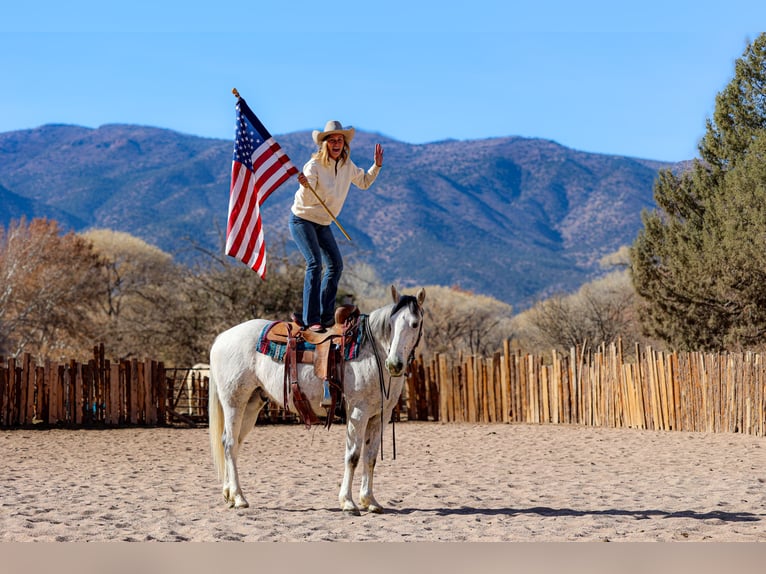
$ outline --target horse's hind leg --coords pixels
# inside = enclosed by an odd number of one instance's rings
[[[266,401],[263,397],[260,389],[255,389],[244,409],[234,407],[224,410],[228,413],[225,418],[223,438],[226,467],[223,490],[223,494],[230,507],[239,508],[247,508],[249,504],[243,495],[239,481],[237,466],[236,462],[242,445],[247,435],[253,428],[258,416]],[[236,436],[236,441],[229,439]]]
[[[240,435],[245,409],[223,405],[224,415],[224,426],[222,439],[223,443],[225,467],[223,489],[223,495],[230,507],[239,508],[245,508],[249,506],[241,490],[237,468],[237,460],[240,443]]]
[[[253,430],[260,412],[266,403],[266,399],[264,398],[260,389],[256,389],[250,398],[245,409],[239,433],[239,445],[241,446],[249,432]]]
[[[368,422],[365,439],[365,447],[362,462],[363,464],[360,491],[360,502],[359,507],[364,510],[375,513],[383,513],[383,508],[376,500],[373,494],[373,475],[379,449],[382,429],[381,428],[381,421],[379,417],[374,417]]]

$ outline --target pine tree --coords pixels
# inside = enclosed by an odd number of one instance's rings
[[[735,77],[717,97],[713,119],[707,121],[707,130],[699,146],[700,156],[686,172],[674,173],[669,170],[661,172],[653,191],[658,210],[642,214],[644,227],[631,248],[633,283],[642,300],[642,323],[647,334],[666,341],[675,348],[701,350],[755,348],[766,343],[766,161],[766,34],[761,34],[735,63]]]

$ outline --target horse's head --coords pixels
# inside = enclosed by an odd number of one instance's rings
[[[421,288],[416,296],[400,295],[393,285],[391,289],[394,305],[390,318],[391,342],[388,354],[385,361],[385,365],[391,376],[401,376],[409,363],[410,357],[418,343],[422,334],[423,312],[422,305],[425,298],[425,290]]]

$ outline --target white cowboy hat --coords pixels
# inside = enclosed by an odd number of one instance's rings
[[[332,134],[339,133],[344,136],[346,143],[349,143],[353,138],[356,130],[351,126],[344,128],[340,122],[336,120],[329,120],[325,126],[324,131],[314,130],[312,133],[313,140],[317,145],[321,145],[321,142],[327,137]]]

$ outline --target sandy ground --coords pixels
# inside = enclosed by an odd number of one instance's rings
[[[382,514],[347,515],[340,511],[337,496],[343,472],[343,427],[305,429],[301,425],[257,427],[247,438],[240,461],[240,477],[251,507],[237,511],[225,505],[209,453],[207,429],[21,430],[0,431],[0,542],[185,541],[214,542],[504,542],[649,541],[748,542],[766,541],[766,450],[763,438],[733,434],[703,434],[604,429],[568,426],[440,424],[407,422],[395,425],[396,459],[392,456],[393,439],[390,426],[384,438],[384,458],[376,466],[375,495],[387,510]],[[358,474],[354,491],[358,498]]]

